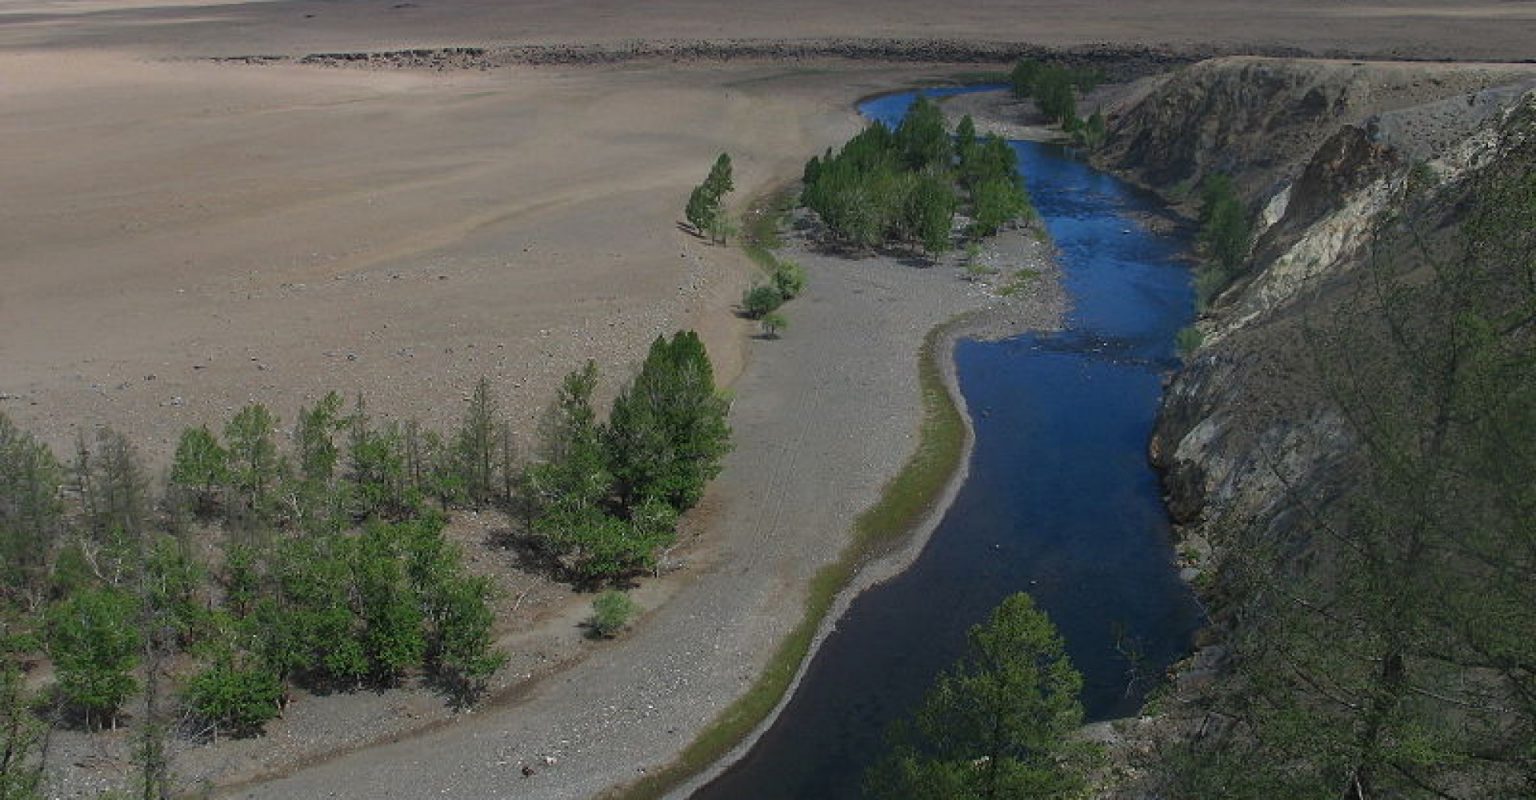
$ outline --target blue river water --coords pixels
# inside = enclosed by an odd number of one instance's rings
[[[1155,200],[1052,145],[1013,141],[1034,204],[1057,247],[1072,308],[1064,331],[989,342],[962,340],[953,354],[977,435],[967,480],[918,560],[900,576],[859,596],[817,653],[784,713],[743,760],[694,795],[695,799],[827,800],[859,797],[863,771],[884,753],[890,723],[911,713],[938,673],[963,653],[965,632],[1012,592],[1028,591],[1061,631],[1073,663],[1086,678],[1082,699],[1091,721],[1133,714],[1172,662],[1186,655],[1203,614],[1178,577],[1159,482],[1145,455],[1165,375],[1176,366],[1173,336],[1194,314],[1189,272],[1181,259],[1189,245],[1188,232],[1151,233],[1136,221],[1159,208]],[[916,97],[914,93],[881,96],[859,106],[865,116],[895,125]]]

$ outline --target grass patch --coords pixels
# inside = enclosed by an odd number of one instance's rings
[[[879,500],[855,520],[853,540],[836,561],[820,570],[812,579],[802,619],[777,648],[763,672],[745,694],[723,712],[668,766],[630,785],[604,793],[607,800],[650,800],[660,797],[719,760],[748,735],[772,712],[791,684],[837,594],[871,558],[892,551],[936,503],[961,461],[966,441],[965,421],[944,384],[940,347],[949,324],[930,330],[919,353],[919,374],[923,408],[918,447],[895,478],[885,485]]]
[[[752,205],[744,216],[741,244],[748,257],[764,271],[771,274],[779,267],[779,261],[774,251],[782,245],[780,232],[797,203],[798,198],[792,186],[769,192]]]
[[[1040,271],[1032,268],[1021,268],[1013,273],[1007,283],[998,289],[998,295],[1004,297],[1010,297],[1026,290],[1041,276]]]
[[[1191,325],[1183,328],[1177,332],[1175,339],[1177,351],[1181,357],[1187,358],[1197,350],[1203,342],[1203,333],[1198,327]]]

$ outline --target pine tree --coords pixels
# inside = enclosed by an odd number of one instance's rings
[[[465,494],[469,501],[477,507],[483,507],[494,500],[498,489],[495,478],[498,441],[496,418],[498,414],[497,402],[491,391],[488,379],[482,376],[477,383],[460,425],[454,445],[455,454]]]
[[[62,529],[62,505],[59,499],[59,487],[62,481],[62,469],[51,451],[32,436],[19,430],[4,414],[0,414],[0,596],[21,600],[26,607],[34,607],[41,602],[46,580],[48,563]]]
[[[941,677],[927,695],[910,725],[896,727],[894,753],[871,769],[866,778],[867,792],[875,797],[911,800],[1001,800],[1008,798],[1070,798],[1081,793],[1095,749],[1070,740],[1084,717],[1078,697],[1083,681],[1067,659],[1062,640],[1044,614],[1036,610],[1028,595],[1020,593],[1007,598],[986,622],[970,629],[968,656]]]
[[[670,341],[660,336],[655,340],[637,378],[617,398],[603,437],[620,498],[626,507],[635,508],[648,499],[660,500],[681,511],[696,505],[706,483],[720,471],[719,461],[729,449],[726,405],[714,387],[712,367],[698,334],[689,331],[676,333]]]

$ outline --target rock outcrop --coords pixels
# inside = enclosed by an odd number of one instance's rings
[[[1133,106],[1114,115],[1102,162],[1176,201],[1185,198],[1208,174],[1231,174],[1259,223],[1251,267],[1201,315],[1202,346],[1170,383],[1151,448],[1152,459],[1164,471],[1170,511],[1197,545],[1210,538],[1212,520],[1248,527],[1264,538],[1278,537],[1298,518],[1298,506],[1324,507],[1347,479],[1334,473],[1350,452],[1347,429],[1321,393],[1314,331],[1329,320],[1350,313],[1351,277],[1371,250],[1384,217],[1402,204],[1411,181],[1429,176],[1446,186],[1497,159],[1495,130],[1514,106],[1531,103],[1536,71],[1523,67],[1296,61],[1241,57],[1205,61],[1171,75]]]

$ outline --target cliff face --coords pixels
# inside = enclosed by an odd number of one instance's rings
[[[1152,460],[1164,471],[1170,509],[1194,551],[1218,549],[1235,527],[1260,540],[1282,538],[1298,519],[1328,505],[1349,479],[1340,473],[1351,452],[1348,430],[1322,389],[1318,329],[1350,313],[1360,267],[1380,237],[1382,218],[1401,206],[1413,180],[1434,180],[1448,205],[1454,203],[1454,185],[1499,159],[1496,129],[1514,106],[1536,102],[1527,94],[1536,72],[1446,65],[1386,65],[1234,58],[1203,62],[1172,75],[1137,104],[1113,116],[1110,141],[1101,157],[1109,166],[1176,200],[1214,171],[1230,174],[1255,214],[1257,234],[1250,266],[1204,313],[1199,323],[1204,342],[1169,385],[1151,447]],[[1426,212],[1443,228],[1455,226],[1455,207]]]
[[[1523,550],[1533,506],[1522,499],[1497,503],[1524,495],[1536,450],[1523,444],[1536,417],[1536,315],[1536,74],[1443,66],[1379,66],[1261,63],[1246,59],[1200,64],[1170,78],[1141,103],[1113,117],[1110,165],[1174,197],[1213,171],[1229,171],[1258,223],[1250,263],[1198,320],[1203,342],[1170,381],[1150,447],[1195,581],[1210,604],[1213,623],[1200,652],[1179,670],[1164,713],[1133,726],[1127,757],[1142,777],[1109,792],[1116,797],[1213,796],[1180,784],[1187,774],[1221,775],[1223,751],[1266,754],[1228,764],[1236,775],[1271,768],[1254,786],[1273,788],[1288,775],[1315,789],[1338,779],[1331,768],[1389,783],[1371,759],[1412,730],[1476,730],[1444,753],[1476,752],[1482,761],[1435,753],[1408,775],[1414,786],[1460,786],[1455,796],[1524,796],[1520,749],[1536,738],[1536,704],[1520,706],[1507,698],[1536,696],[1536,615],[1488,610],[1536,608],[1536,551]],[[1263,708],[1306,714],[1311,749],[1265,751]],[[1401,728],[1370,716],[1364,708],[1401,712]],[[1432,702],[1404,700],[1405,686],[1423,686]],[[1497,659],[1484,658],[1491,636],[1508,637]],[[1480,706],[1466,698],[1468,686],[1501,702]],[[1383,597],[1402,615],[1370,616]],[[1453,87],[1454,95],[1411,94]],[[1369,742],[1359,750],[1327,742]]]
[[[1113,125],[1100,157],[1109,167],[1177,201],[1186,198],[1209,174],[1225,173],[1234,177],[1242,194],[1264,208],[1296,180],[1314,153],[1344,125],[1373,125],[1372,138],[1391,138],[1396,149],[1420,160],[1464,136],[1467,127],[1508,104],[1508,92],[1485,93],[1490,88],[1530,79],[1531,73],[1524,68],[1230,57],[1203,61],[1176,71],[1128,108],[1109,110]]]

